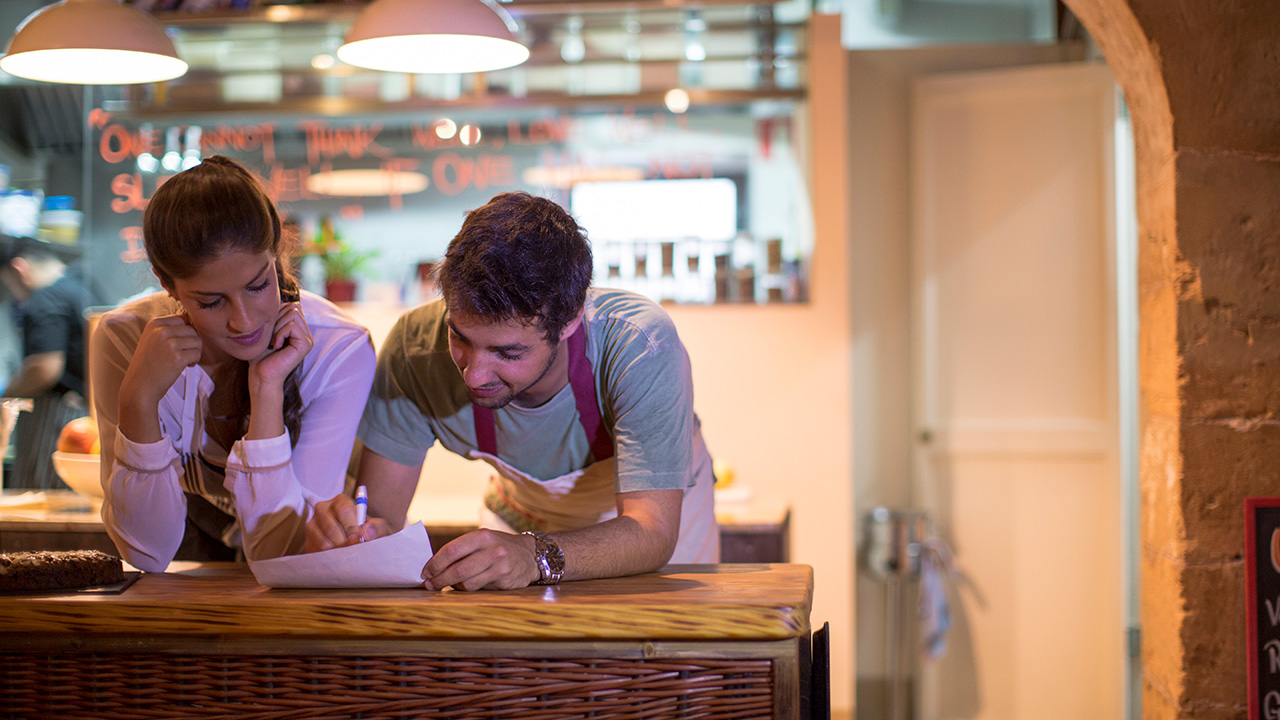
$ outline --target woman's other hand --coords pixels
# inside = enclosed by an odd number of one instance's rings
[[[357,524],[357,513],[354,501],[346,495],[338,495],[331,499],[317,504],[313,516],[307,525],[304,552],[316,552],[368,541],[392,534],[389,524],[383,518],[370,518],[362,525]]]

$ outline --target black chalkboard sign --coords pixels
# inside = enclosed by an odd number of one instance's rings
[[[1245,529],[1249,716],[1250,720],[1280,720],[1280,497],[1245,498]]]

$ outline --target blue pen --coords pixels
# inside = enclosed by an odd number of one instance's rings
[[[364,485],[358,485],[355,491],[355,498],[357,517],[357,523],[358,527],[363,526],[367,518],[367,511],[368,499],[367,490]]]

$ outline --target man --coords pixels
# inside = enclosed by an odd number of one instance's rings
[[[593,266],[588,239],[572,217],[554,202],[522,193],[504,193],[470,214],[450,244],[438,274],[442,299],[411,310],[399,319],[381,350],[373,387],[358,433],[364,445],[357,476],[367,486],[370,514],[401,528],[428,449],[436,440],[449,451],[488,462],[496,470],[486,493],[484,527],[437,549],[422,573],[428,588],[497,589],[648,572],[668,562],[717,562],[719,550],[714,514],[712,465],[694,413],[690,361],[670,318],[656,303],[629,292],[590,288]],[[340,496],[320,505],[308,529],[308,549],[318,550],[376,537],[391,529],[374,521],[358,529],[350,499]]]
[[[51,456],[62,428],[69,420],[89,414],[85,401],[85,309],[93,303],[84,285],[67,271],[67,266],[49,244],[29,238],[8,238],[5,261],[0,268],[0,277],[21,307],[23,358],[20,368],[4,389],[4,397],[33,398],[33,411],[20,414],[14,430],[15,472],[5,480],[8,487],[40,489],[66,488],[53,469]]]

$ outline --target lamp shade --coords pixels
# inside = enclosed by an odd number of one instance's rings
[[[337,51],[338,58],[349,65],[384,71],[415,73],[462,73],[491,71],[518,65],[529,57],[529,50],[515,40],[512,19],[502,8],[485,0],[377,0],[366,8],[351,27],[342,46]]]
[[[350,169],[313,173],[306,179],[306,187],[308,191],[321,195],[355,197],[364,196],[372,197],[379,196],[406,195],[422,191],[428,187],[429,183],[425,175],[415,172],[378,169]]]
[[[167,80],[183,75],[187,70],[187,63],[178,58],[175,46],[165,33],[163,26],[151,15],[113,0],[65,0],[35,11],[20,23],[0,62],[0,69],[14,76],[41,81],[83,84],[132,84]]]

